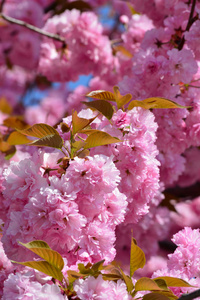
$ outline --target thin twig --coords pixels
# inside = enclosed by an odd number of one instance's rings
[[[20,20],[7,16],[2,13],[0,13],[0,17],[10,23],[18,25],[26,28],[37,33],[47,37],[58,41],[63,43],[63,47],[66,47],[66,43],[65,38],[53,33],[47,32],[37,27]]]
[[[184,294],[179,298],[176,300],[191,300],[196,298],[200,296],[200,289],[197,290],[189,294]]]
[[[0,4],[0,12],[4,11],[3,10],[3,7],[5,3],[6,0],[2,0]]]
[[[192,20],[193,22],[193,16],[196,3],[196,0],[193,0],[191,9],[190,14],[186,28],[186,31],[189,31],[190,28],[193,23]]]
[[[194,17],[193,18],[196,2],[196,0],[193,0],[191,8],[190,14],[187,25],[185,31],[189,31],[193,23],[197,20],[198,20],[198,16]],[[183,47],[185,42],[185,37],[183,36],[178,47],[178,50],[182,50]]]

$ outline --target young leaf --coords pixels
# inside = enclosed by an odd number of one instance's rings
[[[59,280],[60,281],[62,282],[63,278],[63,274],[62,274],[61,270],[57,269],[57,268],[50,264],[46,261],[35,261],[21,262],[11,261],[14,263],[20,264],[35,269],[44,273],[47,275]]]
[[[16,152],[16,147],[15,146],[11,146],[11,148],[5,152],[5,159],[8,160],[12,158]]]
[[[85,149],[77,153],[77,156],[80,158],[84,158],[88,156],[89,156],[90,152],[88,149]]]
[[[164,295],[157,293],[150,293],[145,295],[144,295],[142,299],[143,300],[168,300],[171,298],[169,298]]]
[[[51,249],[47,243],[39,240],[40,241],[33,241],[26,244],[20,242],[21,246],[22,245],[42,258],[50,264],[61,271],[62,270],[64,266],[64,262],[61,255],[57,252]]]
[[[122,269],[119,267],[120,272],[125,283],[127,287],[127,291],[130,292],[134,289],[134,286],[132,280],[129,276],[125,275]]]
[[[27,249],[36,248],[44,248],[51,249],[47,243],[45,241],[41,240],[36,240],[32,241],[28,243],[25,244],[21,242],[18,243],[20,244],[27,248]]]
[[[163,109],[180,108],[190,108],[190,106],[184,106],[180,105],[177,103],[168,99],[159,97],[151,97],[153,98],[148,98],[140,101],[136,100],[131,101],[131,102],[128,107],[128,110],[130,110],[134,107],[141,107],[145,109]]]
[[[91,268],[92,265],[90,263],[85,266],[83,263],[79,263],[78,266],[78,268],[81,274],[92,274],[90,266]]]
[[[72,123],[73,129],[72,131],[73,135],[77,133],[78,132],[79,132],[90,124],[96,117],[89,119],[82,118],[78,117],[77,113],[75,110],[72,114]]]
[[[103,269],[103,265],[105,261],[106,260],[102,260],[98,262],[93,264],[91,269],[95,272],[97,272]]]
[[[30,145],[34,146],[45,147],[43,146],[50,147],[58,149],[61,149],[63,145],[64,141],[63,140],[60,136],[60,135],[55,134],[53,135],[49,135],[32,142]]]
[[[133,54],[127,49],[123,46],[121,45],[116,45],[114,46],[113,47],[114,51],[122,53],[125,57],[132,58],[133,56]]]
[[[137,269],[145,267],[144,266],[146,261],[144,252],[142,250],[139,246],[138,247],[136,241],[133,237],[131,240],[131,245],[130,262],[130,277],[132,277],[134,273]]]
[[[165,281],[168,287],[194,287],[182,279],[177,278],[173,277],[165,276],[161,276],[163,277],[158,277],[154,278],[154,280],[161,279]]]
[[[86,146],[85,144],[84,149],[86,149],[98,146],[106,145],[114,143],[118,143],[122,141],[120,139],[111,136],[107,133],[102,131],[95,131],[95,132],[89,135],[85,142],[86,142]]]
[[[125,105],[126,104],[131,100],[132,96],[131,94],[127,94],[123,96],[120,94],[119,89],[117,86],[113,86],[115,87],[113,88],[116,101],[118,109]]]
[[[121,276],[113,273],[107,273],[109,274],[103,273],[102,276],[104,280],[116,281],[117,280],[121,279]]]
[[[84,147],[85,143],[85,142],[81,140],[79,141],[74,141],[76,142],[72,143],[72,147],[77,151],[82,148]]]
[[[26,127],[30,127],[23,119],[21,116],[12,116],[7,118],[3,121],[3,125],[8,127],[10,128],[22,130],[28,128]]]
[[[86,102],[82,102],[90,108],[94,108],[95,109],[101,113],[108,119],[110,120],[112,118],[114,111],[114,110],[111,104],[108,102],[104,100],[95,100],[97,101]]]
[[[68,278],[69,283],[72,283],[76,280],[84,276],[84,275],[72,270],[68,270],[67,272]]]
[[[131,3],[128,2],[127,5],[128,6],[130,10],[132,15],[137,14],[141,14],[135,10],[131,4]]]
[[[30,136],[38,138],[42,138],[47,136],[58,135],[60,134],[51,126],[43,123],[38,123],[40,124],[36,124],[26,129],[18,131],[24,135]]]
[[[10,150],[12,146],[1,138],[0,139],[0,151],[3,153],[5,153]]]
[[[153,281],[155,281],[158,286],[163,290],[169,290],[165,281],[166,280],[160,279],[153,279]]]
[[[6,114],[11,114],[13,109],[12,108],[11,106],[5,97],[1,97],[0,100],[0,111]]]
[[[157,283],[152,279],[145,277],[143,277],[139,279],[135,284],[135,291],[143,291],[148,290],[150,291],[163,290],[163,288],[159,287]]]
[[[4,139],[0,137],[0,151],[5,154],[4,158],[7,160],[8,160],[16,153],[16,149],[15,146],[11,145],[7,142],[3,140]]]
[[[19,132],[15,131],[11,133],[8,138],[7,141],[10,145],[17,145],[28,144],[32,142],[33,141],[29,139],[24,135]]]
[[[112,101],[114,102],[116,101],[115,98],[114,94],[112,92],[101,90],[95,90],[97,91],[93,91],[85,95],[88,97],[102,100]]]
[[[96,132],[99,132],[99,130],[93,129],[84,129],[80,131],[79,132],[79,133],[83,133],[84,134],[89,135]]]

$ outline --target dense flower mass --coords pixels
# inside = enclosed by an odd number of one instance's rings
[[[149,292],[152,299],[160,293],[166,299],[173,299],[200,287],[200,235],[199,231],[200,195],[199,185],[200,177],[200,48],[199,44],[200,30],[200,2],[181,0],[109,0],[62,1],[44,0],[0,0],[0,208],[0,298],[4,300],[25,299],[38,299],[67,300],[142,299]],[[164,277],[161,285],[149,278]],[[163,276],[176,277],[174,285]]]

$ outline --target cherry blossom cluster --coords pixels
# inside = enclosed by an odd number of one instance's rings
[[[0,0],[0,213],[0,296],[3,300],[16,299],[124,299],[143,298],[146,292],[140,291],[137,295],[128,290],[127,283],[123,278],[116,280],[105,280],[102,274],[77,277],[67,291],[59,287],[57,280],[40,272],[12,262],[38,261],[38,256],[20,244],[36,240],[44,241],[55,251],[61,254],[64,261],[63,273],[70,284],[69,271],[78,272],[81,264],[91,266],[103,260],[105,264],[116,263],[128,274],[130,266],[131,236],[135,238],[139,247],[143,249],[147,260],[146,266],[134,274],[133,285],[140,276],[153,278],[164,276],[178,277],[192,286],[170,287],[171,291],[178,297],[200,286],[199,228],[200,196],[197,184],[200,180],[200,84],[200,2],[181,0],[80,1],[26,0]],[[9,144],[9,138],[16,129],[20,139],[23,131],[38,123],[50,124],[63,142],[63,148],[30,146],[24,142]],[[105,92],[112,96],[113,86],[118,86],[120,93],[115,99],[103,99],[112,104],[112,115],[108,116],[107,108],[89,109],[83,102],[92,101],[90,92]],[[130,99],[142,101],[150,98],[149,103],[157,98],[170,100],[178,108],[134,106],[130,107],[126,102],[120,106],[116,99],[128,94],[132,95]],[[83,143],[84,149],[85,137],[83,130],[90,132],[99,132],[116,140],[114,142],[97,143],[83,151],[74,151]],[[90,75],[88,86],[79,85],[72,91],[68,82],[78,80],[80,75]],[[105,24],[102,20],[101,7],[109,11],[113,24]],[[34,105],[26,104],[26,99],[31,100],[30,92],[39,98]],[[82,122],[88,124],[75,132],[75,126],[81,126]]]

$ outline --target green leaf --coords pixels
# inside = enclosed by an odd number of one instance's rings
[[[98,262],[93,264],[91,269],[95,272],[97,272],[103,269],[103,265],[105,261],[106,260],[102,260]]]
[[[85,143],[84,141],[80,140],[81,141],[76,141],[72,143],[72,147],[77,151],[82,148],[84,147]]]
[[[27,144],[34,146],[38,146],[42,147],[43,146],[61,149],[63,145],[63,140],[58,133],[54,128],[48,125],[44,124],[35,124],[33,126],[23,130],[19,130],[14,132],[10,134],[7,141],[10,145],[14,145]],[[27,138],[26,136],[36,137],[40,139],[38,139],[34,141]]]
[[[148,290],[150,291],[163,290],[163,288],[159,287],[157,283],[157,282],[152,279],[145,277],[143,277],[139,279],[135,284],[135,291],[143,291]]]
[[[121,95],[118,87],[116,86],[114,86],[114,93],[117,104],[118,109],[125,105],[126,104],[132,99],[132,95],[131,94],[127,94],[123,96]]]
[[[72,283],[76,280],[82,277],[84,277],[84,275],[72,270],[68,270],[67,272],[68,278],[69,283]],[[87,276],[86,274],[85,276]]]
[[[61,139],[60,135],[54,134],[55,135],[51,134],[53,135],[49,135],[37,140],[32,142],[30,145],[35,146],[43,147],[47,146],[45,147],[50,147],[60,149],[62,148],[64,142],[62,138]]]
[[[78,132],[81,133],[88,135],[92,134],[96,132],[99,132],[99,130],[93,129],[84,129]]]
[[[132,58],[133,56],[133,54],[127,49],[123,46],[121,45],[113,45],[113,48],[115,52],[119,52],[123,54],[125,57]]]
[[[102,131],[95,131],[95,132],[89,135],[85,142],[86,142],[86,146],[85,144],[84,149],[86,149],[98,146],[106,145],[114,143],[118,143],[122,141],[120,139],[111,136],[107,133]]]
[[[85,266],[83,263],[79,263],[78,266],[78,268],[81,274],[92,274],[91,270],[91,266],[92,266],[90,263]]]
[[[13,110],[13,109],[12,107],[4,96],[3,95],[0,99],[0,111],[6,114],[11,114]]]
[[[141,248],[138,246],[137,245],[136,241],[133,237],[131,240],[131,245],[130,262],[130,277],[132,277],[135,271],[140,268],[143,268],[146,262],[145,255]]]
[[[158,293],[150,293],[145,295],[144,295],[142,299],[145,300],[168,300],[171,299],[165,296],[165,295]]]
[[[141,107],[145,109],[163,109],[180,108],[190,108],[190,106],[184,106],[180,105],[177,103],[168,99],[159,97],[151,97],[153,98],[148,98],[140,101],[136,100],[131,101],[131,102],[128,107],[128,110],[130,110],[134,107]]]
[[[109,274],[103,273],[105,274],[102,274],[103,279],[106,280],[115,281],[121,279],[121,276],[114,273],[107,273]]]
[[[38,123],[40,124],[36,124],[26,129],[18,131],[21,133],[21,134],[38,138],[42,138],[47,136],[58,135],[60,134],[51,126],[43,123]]]
[[[7,118],[3,121],[3,125],[8,127],[10,128],[22,130],[28,127],[30,127],[23,119],[23,117],[19,116],[12,116]]]
[[[79,132],[90,124],[96,117],[89,119],[82,118],[78,117],[77,113],[76,111],[72,113],[72,128],[73,126],[72,134],[74,135],[78,132]]]
[[[77,153],[77,156],[80,158],[84,158],[88,156],[89,156],[90,152],[88,149],[85,149]]]
[[[17,145],[28,144],[32,142],[33,141],[29,139],[24,135],[19,132],[15,131],[11,133],[8,138],[7,141],[10,145]]]
[[[46,261],[35,261],[21,262],[11,261],[14,263],[20,264],[35,269],[44,273],[47,275],[59,280],[60,281],[62,282],[63,278],[63,275],[61,271],[52,265],[50,264]]]
[[[43,241],[37,240],[25,244],[20,242],[19,243],[42,258],[50,264],[60,270],[62,270],[64,266],[64,262],[62,256],[57,252],[51,249],[47,243]]]
[[[114,110],[111,104],[108,102],[104,100],[95,100],[97,101],[87,102],[82,102],[90,108],[95,109],[101,113],[108,119],[110,120],[112,118],[114,111]]]
[[[177,278],[175,277],[163,276],[161,277],[154,278],[154,280],[161,279],[165,281],[167,285],[167,286],[172,287],[194,287],[182,279]]]
[[[3,136],[2,139],[0,136],[0,151],[5,154],[4,158],[7,160],[8,160],[16,153],[16,149],[15,146],[11,145],[7,142],[3,140]]]
[[[5,159],[8,160],[12,158],[15,154],[16,152],[16,150],[15,146],[12,146],[12,148],[8,150],[5,154]]]
[[[168,290],[167,284],[166,284],[165,280],[161,279],[153,279],[153,281],[155,281],[158,286],[163,290]]]
[[[27,248],[27,249],[36,248],[44,248],[51,249],[47,243],[45,241],[41,240],[35,240],[28,243],[24,243],[20,242],[18,243],[20,244]]]
[[[102,100],[113,101],[115,102],[116,101],[115,98],[114,94],[111,92],[103,90],[95,90],[97,91],[93,91],[85,95],[88,97]]]
[[[141,14],[135,10],[131,4],[131,3],[128,2],[127,5],[129,8],[132,15],[137,14]]]
[[[127,287],[127,291],[130,292],[134,289],[134,285],[131,278],[128,276],[124,274],[123,270],[119,267],[120,272],[125,283]]]

